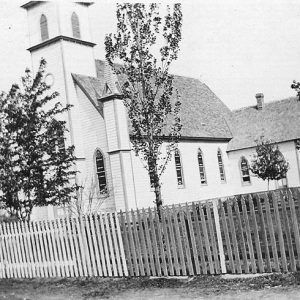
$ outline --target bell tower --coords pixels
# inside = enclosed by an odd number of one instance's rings
[[[92,42],[88,13],[89,7],[94,3],[88,1],[82,2],[54,0],[52,1],[28,1],[20,7],[26,9],[28,22],[29,34],[29,48],[27,49],[31,54],[33,72],[37,71],[41,58],[45,58],[47,62],[47,72],[45,80],[51,85],[53,90],[60,92],[59,101],[64,105],[69,104],[74,105],[65,117],[68,125],[69,133],[67,137],[67,143],[75,145],[75,155],[79,158],[83,157],[82,141],[80,123],[78,120],[79,111],[78,113],[77,97],[72,75],[72,73],[96,77],[96,69],[93,48],[96,44]]]
[[[42,57],[47,61],[47,66],[45,80],[51,87],[53,91],[59,92],[58,101],[64,105],[71,104],[73,107],[61,118],[66,121],[68,130],[66,140],[66,145],[75,145],[75,155],[77,159],[75,170],[81,171],[81,163],[84,159],[84,144],[80,119],[79,104],[73,79],[72,73],[96,77],[96,68],[93,49],[96,44],[92,42],[88,11],[93,2],[85,1],[51,0],[53,1],[28,1],[20,7],[27,11],[27,16],[29,35],[29,47],[27,50],[31,53],[32,67],[35,74],[37,71]],[[54,210],[49,208],[47,217],[51,218]],[[77,183],[79,174],[74,179]]]

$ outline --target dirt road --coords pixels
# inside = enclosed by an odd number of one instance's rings
[[[30,300],[56,300],[60,299],[65,300],[99,299],[132,300],[148,300],[153,299],[157,300],[168,299],[176,300],[205,299],[216,299],[220,300],[235,299],[239,300],[266,299],[271,300],[275,299],[286,300],[300,299],[300,273],[292,274],[276,274],[253,278],[247,278],[225,279],[220,276],[199,276],[182,280],[161,278],[157,279],[141,278],[134,278],[130,279],[122,278],[111,279],[95,278],[63,279],[37,279],[15,280],[0,280],[0,300]]]

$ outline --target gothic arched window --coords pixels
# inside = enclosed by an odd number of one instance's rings
[[[79,39],[81,38],[80,32],[80,28],[78,15],[74,12],[73,11],[71,18],[72,29],[73,37]]]
[[[42,41],[44,41],[48,39],[49,39],[48,25],[46,16],[43,13],[40,18],[40,23],[41,37]]]
[[[208,184],[207,183],[205,168],[204,163],[202,150],[199,147],[198,152],[198,163],[199,167],[200,179],[201,184],[206,185],[204,184]]]
[[[104,158],[102,152],[98,149],[97,148],[95,158],[96,168],[96,172],[100,193],[107,193],[107,188],[106,175],[104,162]]]
[[[246,184],[251,184],[249,168],[249,165],[247,160],[243,155],[240,160],[240,167],[242,183],[243,184],[248,185]]]
[[[178,186],[183,186],[184,184],[183,175],[183,171],[181,162],[181,158],[180,153],[178,149],[176,149],[175,152],[175,165],[176,169],[177,181]]]
[[[221,182],[226,182],[225,171],[223,162],[222,153],[220,149],[218,149],[217,154],[218,163],[220,175]]]

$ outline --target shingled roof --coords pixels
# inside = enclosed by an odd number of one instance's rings
[[[232,135],[226,120],[231,117],[231,112],[227,106],[208,88],[208,86],[196,79],[175,75],[174,80],[174,84],[178,91],[181,97],[181,119],[183,127],[180,135],[184,138],[214,139],[227,140],[232,139]],[[97,78],[74,74],[73,77],[75,81],[93,103],[93,104],[97,106],[97,99],[102,92],[104,87],[104,61],[96,60]]]
[[[262,109],[258,110],[256,106],[247,107],[233,111],[232,118],[230,121],[231,130],[233,134],[233,138],[228,145],[227,151],[231,151],[246,148],[252,147],[256,145],[255,140],[262,136],[275,142],[282,142],[300,138],[300,128],[299,124],[300,120],[300,102],[297,98],[291,97],[293,98],[283,99],[283,100],[265,103]]]

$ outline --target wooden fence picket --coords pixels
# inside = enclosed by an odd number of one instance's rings
[[[247,209],[245,203],[243,196],[241,197],[242,213],[245,224],[246,237],[249,253],[251,264],[251,271],[252,273],[256,273],[257,272],[256,263],[254,255],[253,245],[252,242],[251,231],[249,222]]]
[[[257,220],[254,208],[253,200],[251,195],[249,195],[248,201],[249,203],[250,213],[253,225],[253,232],[254,236],[256,253],[257,253],[258,267],[259,271],[263,273],[264,272],[264,268],[262,255],[260,243],[260,239],[259,235],[258,228]]]
[[[211,248],[207,229],[206,222],[203,210],[203,206],[200,206],[199,209],[200,214],[201,222],[202,227],[205,241],[205,247],[208,258],[210,274],[215,274],[215,270],[214,265],[212,258]]]
[[[191,218],[191,212],[187,203],[186,202],[185,209],[185,210],[187,217],[189,231],[193,254],[194,262],[196,274],[200,274],[200,266],[198,253],[196,245],[196,242],[195,235]]]
[[[260,216],[261,229],[262,241],[263,245],[264,243],[264,253],[266,264],[267,273],[268,272],[272,272],[271,261],[270,257],[269,246],[267,236],[266,226],[263,209],[262,210],[261,200],[264,200],[264,198],[261,198],[258,193],[257,198],[257,200],[258,212]]]
[[[157,211],[155,211],[154,214],[154,218],[157,230],[158,244],[160,256],[160,257],[162,261],[161,267],[162,265],[162,272],[164,276],[168,276],[167,264],[166,263],[165,251],[163,242],[162,231],[161,223],[160,222]]]
[[[162,226],[163,240],[165,250],[166,258],[167,256],[167,261],[168,275],[173,276],[174,276],[174,268],[172,260],[172,256],[171,252],[169,239],[167,229],[167,220],[164,211],[164,209],[161,209],[161,222]]]
[[[6,278],[6,260],[5,255],[4,253],[6,252],[4,248],[4,237],[2,231],[2,225],[0,222],[0,278]]]
[[[278,195],[273,192],[271,192],[271,197],[273,201],[274,210],[275,214],[276,223],[277,227],[278,238],[279,242],[279,247],[281,255],[281,262],[284,273],[288,271],[287,265],[287,262],[285,250],[283,235],[281,220],[279,213],[278,201],[277,196]]]
[[[102,235],[100,231],[101,231],[99,220],[99,218],[101,218],[102,217],[98,215],[94,215],[95,220],[94,221],[96,232],[96,239],[97,237],[96,243],[98,244],[100,255],[100,263],[101,267],[100,274],[102,271],[103,275],[104,276],[108,276],[106,264],[105,259],[105,255],[104,251],[103,240]],[[101,274],[100,276],[102,276]]]
[[[166,212],[165,212],[167,219],[168,223],[168,227],[170,235],[170,247],[172,252],[172,256],[174,260],[175,275],[180,276],[180,266],[177,253],[177,247],[174,234],[173,223],[173,215],[174,214],[170,213],[169,207],[166,207]]]
[[[48,267],[45,255],[45,248],[43,238],[43,233],[40,228],[39,223],[40,222],[35,222],[33,227],[36,232],[37,239],[37,245],[36,243],[37,250],[40,254],[39,258],[42,270],[43,270],[42,277],[48,277]]]
[[[287,191],[288,200],[290,209],[291,209],[291,216],[293,228],[294,237],[296,246],[297,255],[296,262],[298,267],[300,267],[300,240],[299,227],[297,217],[295,204],[295,200],[297,201],[298,205],[298,211],[300,208],[300,195],[297,196],[294,189],[293,191],[289,190],[290,191]]]
[[[18,247],[17,238],[17,234],[15,233],[13,223],[8,223],[9,233],[11,238],[13,254],[14,254],[14,262],[16,266],[18,277],[21,278],[23,277],[23,272],[22,267],[23,267],[20,259],[20,255]]]
[[[145,226],[145,238],[146,248],[149,254],[150,265],[149,265],[151,273],[150,275],[154,276],[156,275],[156,271],[155,266],[153,248],[153,244],[151,240],[150,233],[149,234],[150,229],[148,225],[148,220],[146,214],[145,209],[142,209],[142,213],[141,214],[144,226]]]
[[[249,269],[247,256],[246,245],[244,235],[244,226],[243,226],[237,199],[236,197],[233,198],[234,208],[235,214],[237,218],[238,226],[237,226],[239,230],[240,234],[239,239],[241,246],[241,250],[245,273],[249,273]]]
[[[84,218],[84,227],[87,239],[86,238],[87,244],[87,251],[90,261],[90,265],[91,269],[90,276],[97,276],[97,269],[95,260],[95,256],[93,246],[91,232],[90,219],[90,215],[86,215]]]
[[[102,239],[104,247],[105,258],[108,272],[108,276],[113,276],[112,267],[110,260],[109,247],[107,241],[105,229],[103,220],[104,216],[105,215],[100,215],[100,219],[99,217],[100,222],[100,226]]]
[[[39,257],[37,253],[35,233],[33,229],[32,222],[28,222],[26,225],[28,226],[28,231],[30,238],[30,246],[32,250],[33,258],[32,264],[33,263],[36,274],[35,276],[38,277],[42,277],[42,271],[41,269]]]
[[[212,246],[214,261],[215,273],[219,274],[220,273],[221,273],[219,261],[217,246],[216,242],[214,226],[211,214],[211,203],[206,203],[205,205],[207,217],[208,226],[211,244]]]
[[[225,259],[223,242],[221,232],[220,222],[219,218],[218,207],[218,201],[217,199],[213,201],[213,213],[215,224],[217,239],[218,248],[219,252],[219,255],[221,270],[222,273],[226,273],[226,266]]]
[[[200,254],[200,260],[201,270],[199,274],[207,274],[207,269],[205,255],[205,250],[202,239],[202,232],[200,228],[200,222],[196,208],[195,203],[192,203],[192,208],[194,220],[195,228],[196,240],[196,244],[198,244],[200,248],[196,247],[200,250],[198,251]],[[174,244],[174,246],[176,250],[176,246]]]
[[[287,211],[286,202],[286,195],[285,195],[282,193],[280,193],[282,212],[282,223],[287,242],[288,253],[289,253],[290,269],[289,271],[296,271],[296,263],[295,259],[293,246],[291,234],[291,230],[289,222],[290,219]]]
[[[148,256],[148,252],[146,247],[145,236],[143,228],[143,225],[140,212],[141,211],[137,210],[137,222],[139,229],[138,234],[139,232],[139,237],[141,246],[141,250],[142,258],[144,263],[145,269],[145,275],[150,276],[151,276],[149,262]]]
[[[27,245],[26,249],[28,249],[29,260],[29,264],[31,272],[31,277],[36,277],[37,275],[36,271],[36,267],[34,263],[33,250],[32,252],[31,237],[29,231],[28,223],[26,222],[22,222],[22,226],[24,229],[24,231],[26,239],[26,245]]]
[[[275,269],[278,273],[280,270],[280,268],[278,254],[277,249],[275,236],[274,229],[274,225],[272,220],[272,216],[270,208],[269,198],[267,194],[265,193],[263,193],[265,206],[266,208],[266,214],[268,227],[271,241],[272,252],[273,260],[274,258]]]
[[[5,237],[6,247],[7,255],[8,259],[8,263],[10,267],[11,271],[11,277],[18,278],[18,275],[16,271],[15,265],[13,259],[13,254],[11,246],[10,238],[9,233],[7,229],[7,224],[4,223],[3,226],[3,232]]]
[[[136,249],[136,253],[139,270],[141,276],[145,276],[144,265],[142,257],[142,253],[140,243],[137,229],[137,225],[135,217],[135,214],[133,210],[131,210],[132,229],[133,233],[134,242]]]
[[[175,238],[177,245],[179,254],[178,259],[179,257],[179,262],[181,271],[183,276],[187,275],[187,266],[184,257],[183,248],[180,231],[179,229],[178,216],[178,211],[176,210],[174,204],[172,207],[174,222],[174,228]]]
[[[125,220],[124,214],[121,209],[120,214],[120,225],[122,229],[122,235],[124,244],[124,248],[125,256],[127,256],[127,261],[126,261],[128,269],[129,274],[130,276],[134,276],[133,258],[130,250],[129,239],[129,235],[127,227]]]
[[[239,245],[237,241],[237,237],[236,228],[234,223],[232,207],[233,205],[233,200],[230,199],[230,203],[228,200],[226,207],[228,212],[229,224],[231,235],[233,243],[234,263],[235,261],[237,273],[242,273],[242,267],[240,257],[240,249]]]
[[[119,220],[117,213],[115,213],[115,220],[116,224],[117,236],[119,243],[119,250],[121,258],[123,272],[124,276],[128,276],[128,271],[126,263],[125,253],[124,250],[123,241],[121,235]]]
[[[162,274],[162,270],[160,262],[159,250],[158,249],[157,238],[154,225],[154,220],[151,209],[149,207],[148,212],[148,218],[149,218],[151,234],[152,238],[154,253],[155,259],[155,263],[158,276],[161,276]]]
[[[111,240],[113,240],[114,250],[116,258],[117,269],[118,273],[119,276],[123,276],[123,272],[122,269],[120,253],[117,238],[115,225],[115,221],[114,214],[112,213],[109,214],[110,218],[111,230],[113,239]]]
[[[229,234],[228,227],[226,219],[225,211],[224,210],[223,203],[220,199],[219,201],[219,205],[220,217],[222,226],[224,233],[225,240],[226,250],[228,256],[230,269],[232,273],[236,273],[236,270],[233,258],[232,248]]]

